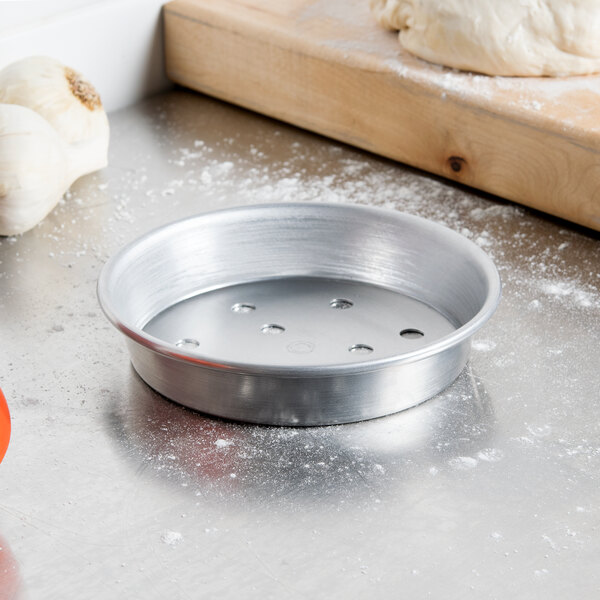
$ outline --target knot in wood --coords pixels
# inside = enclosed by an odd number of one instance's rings
[[[466,160],[461,157],[457,156],[452,156],[448,158],[448,163],[452,171],[456,173],[460,172],[466,164]]]

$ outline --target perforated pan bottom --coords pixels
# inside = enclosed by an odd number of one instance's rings
[[[419,301],[398,292],[367,284],[320,278],[290,277],[235,285],[200,294],[171,306],[154,317],[143,329],[146,333],[179,347],[196,350],[218,362],[281,366],[332,366],[363,361],[367,358],[388,358],[417,350],[451,333],[457,328],[436,310]]]

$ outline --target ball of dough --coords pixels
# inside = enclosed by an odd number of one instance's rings
[[[400,31],[399,38],[404,48],[423,59],[450,67],[493,75],[516,76],[552,76],[579,75],[600,72],[600,0],[370,0],[371,9],[378,22],[385,27]]]

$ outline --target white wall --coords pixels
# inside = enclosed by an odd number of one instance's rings
[[[33,55],[48,55],[81,72],[98,90],[107,111],[119,109],[170,86],[164,71],[161,7],[165,0],[63,0],[0,2],[0,68],[22,57]]]
[[[0,35],[7,29],[13,28],[16,26],[27,26],[37,21],[38,22],[73,9],[100,1],[98,0],[67,0],[45,1],[33,1],[11,0],[11,1],[0,1]]]

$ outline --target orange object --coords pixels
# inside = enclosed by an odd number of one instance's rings
[[[6,452],[9,442],[11,430],[11,424],[9,410],[4,396],[0,388],[0,463],[2,460]]]

